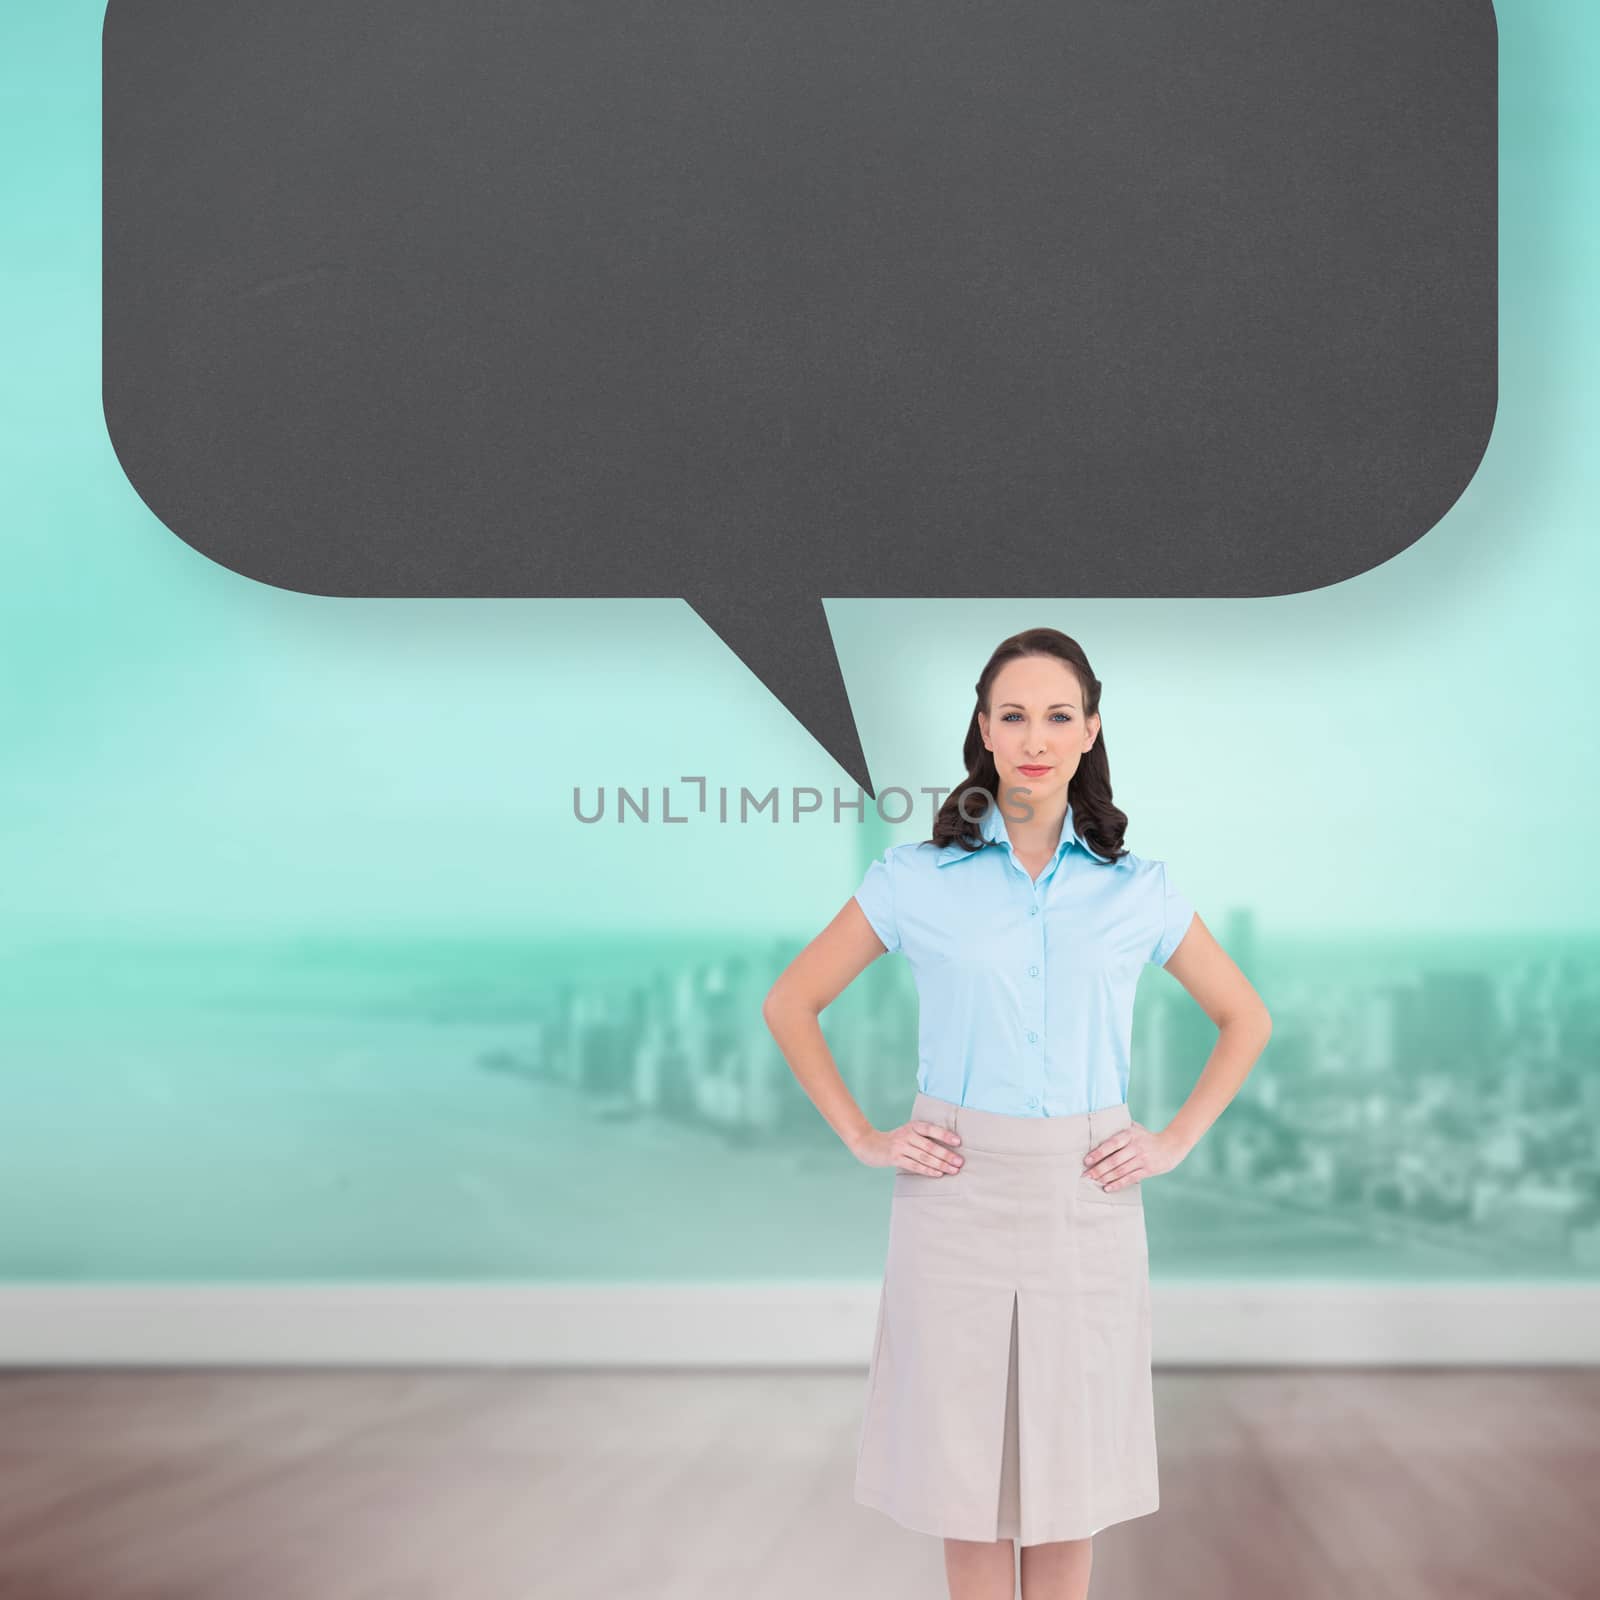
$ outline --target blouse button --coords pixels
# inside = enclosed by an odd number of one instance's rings
[[[1037,1036],[1036,1032],[1029,1030],[1026,1036],[1030,1043],[1037,1042]]]
[[[1038,969],[1037,965],[1030,965],[1028,970],[1030,976],[1038,976]]]
[[[1039,908],[1035,905],[1030,907],[1030,916],[1037,916]]]

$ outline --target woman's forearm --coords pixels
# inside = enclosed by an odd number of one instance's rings
[[[848,1090],[822,1032],[818,1013],[804,1002],[769,997],[763,1006],[763,1017],[791,1071],[816,1108],[848,1148],[854,1149],[857,1140],[874,1128]]]
[[[1176,1140],[1183,1153],[1189,1152],[1232,1100],[1265,1047],[1271,1033],[1271,1019],[1265,1009],[1231,1018],[1219,1026],[1218,1038],[1189,1096],[1163,1129],[1163,1134]]]

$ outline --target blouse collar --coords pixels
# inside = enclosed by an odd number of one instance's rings
[[[1011,849],[1010,842],[1001,808],[998,804],[990,804],[977,825],[986,845],[994,843]],[[1095,860],[1107,862],[1111,859],[1101,855],[1090,847],[1076,828],[1070,800],[1066,810],[1056,856],[1075,844]],[[956,860],[979,854],[985,846],[969,851],[960,842],[952,841],[940,850],[937,865],[943,867]]]

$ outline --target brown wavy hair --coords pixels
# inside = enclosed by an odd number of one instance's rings
[[[984,844],[978,820],[969,820],[961,810],[962,795],[969,795],[965,808],[980,820],[988,804],[998,803],[999,776],[992,753],[984,745],[978,719],[979,710],[992,717],[990,703],[994,680],[1005,664],[1024,657],[1051,656],[1066,664],[1079,682],[1084,719],[1099,712],[1103,684],[1093,673],[1084,651],[1075,640],[1053,628],[1041,627],[1023,631],[1003,641],[990,656],[975,685],[976,701],[962,749],[967,773],[941,807],[935,819],[931,844],[941,847],[957,841],[974,850]],[[1081,758],[1068,790],[1075,828],[1096,852],[1113,863],[1128,852],[1122,846],[1129,818],[1112,803],[1112,790],[1103,720],[1093,745]],[[982,790],[989,796],[987,803],[971,798],[973,790]]]

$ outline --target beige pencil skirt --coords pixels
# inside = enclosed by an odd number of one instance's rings
[[[964,1540],[1016,1539],[1022,1545],[1081,1538],[1158,1509],[1147,1241],[1141,1183],[1108,1193],[1084,1173],[1083,1156],[1131,1118],[1126,1104],[1074,1116],[1029,1118],[967,1108],[918,1092],[909,1116],[956,1130],[965,1161],[960,1173],[941,1176],[894,1173],[888,1248],[859,1442],[854,1498],[915,1531]]]

